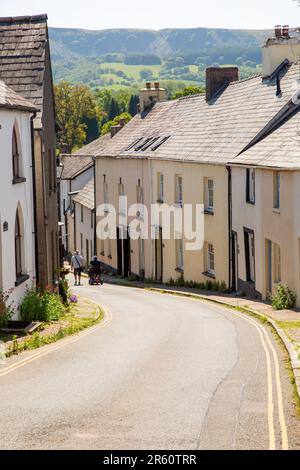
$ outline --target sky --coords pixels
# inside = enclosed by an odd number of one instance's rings
[[[266,29],[272,28],[277,24],[288,24],[292,26],[300,26],[300,8],[294,0],[180,0],[77,0],[0,0],[0,16],[16,16],[48,13],[49,25],[53,27],[60,27],[90,29],[131,28],[153,29],[174,28],[214,27],[221,28]]]

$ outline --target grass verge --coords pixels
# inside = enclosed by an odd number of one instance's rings
[[[16,336],[8,346],[6,353],[6,357],[17,355],[25,351],[36,349],[56,342],[68,336],[74,335],[79,332],[85,329],[95,325],[100,322],[101,322],[104,317],[104,312],[101,307],[98,306],[93,313],[91,317],[79,317],[72,315],[68,315],[64,318],[68,321],[68,325],[60,328],[58,332],[50,334],[42,334],[37,332],[19,342]]]

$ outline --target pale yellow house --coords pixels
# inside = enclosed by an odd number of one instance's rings
[[[287,284],[297,295],[297,303],[300,307],[300,227],[299,212],[300,190],[300,125],[299,102],[300,87],[299,63],[292,63],[300,52],[299,39],[287,36],[281,38],[277,31],[277,37],[268,40],[264,48],[263,75],[267,81],[270,74],[277,77],[277,87],[280,97],[285,93],[284,84],[291,80],[291,97],[276,119],[277,125],[273,132],[266,133],[262,140],[235,158],[231,163],[232,207],[232,264],[237,280],[237,289],[257,298],[268,299],[275,291],[279,283]]]
[[[99,151],[96,157],[96,204],[109,203],[118,208],[117,212],[123,212],[123,208],[119,208],[119,195],[127,195],[129,205],[143,201],[147,207],[158,202],[167,204],[180,211],[182,205],[190,204],[195,208],[197,203],[203,205],[204,229],[204,246],[195,252],[186,250],[186,239],[182,233],[182,240],[164,239],[164,219],[156,228],[157,240],[118,240],[98,240],[97,252],[103,262],[126,277],[131,273],[163,281],[183,275],[185,280],[204,281],[208,279],[223,281],[232,288],[237,288],[237,271],[233,269],[231,257],[231,208],[229,198],[230,171],[226,164],[248,147],[254,145],[282,119],[293,93],[293,84],[298,67],[290,66],[279,72],[280,84],[280,94],[277,74],[264,80],[259,76],[238,82],[238,70],[234,68],[211,68],[207,70],[207,80],[206,95],[193,96],[171,101],[160,100],[165,96],[157,83],[154,87],[147,86],[142,92],[142,111]],[[125,227],[118,227],[118,236]]]

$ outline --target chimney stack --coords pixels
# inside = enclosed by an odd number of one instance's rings
[[[146,88],[141,89],[139,95],[139,106],[141,114],[144,110],[149,109],[153,106],[156,102],[165,100],[166,98],[166,91],[165,89],[160,87],[160,83],[159,82],[155,82],[152,87],[152,82],[146,82],[145,87]]]
[[[282,25],[275,25],[275,32],[274,36],[268,39],[264,45],[262,50],[263,58],[263,78],[270,77],[273,73],[284,61],[286,59],[290,62],[296,62],[300,54],[300,40],[298,36],[290,36],[290,29],[288,25],[280,26]]]
[[[237,67],[210,67],[206,69],[206,101],[210,101],[213,96],[223,87],[230,83],[239,80],[239,71]]]

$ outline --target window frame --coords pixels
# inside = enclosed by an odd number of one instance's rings
[[[247,168],[246,171],[246,203],[254,205],[255,203],[256,193],[255,188],[256,190],[256,175],[255,168]]]

